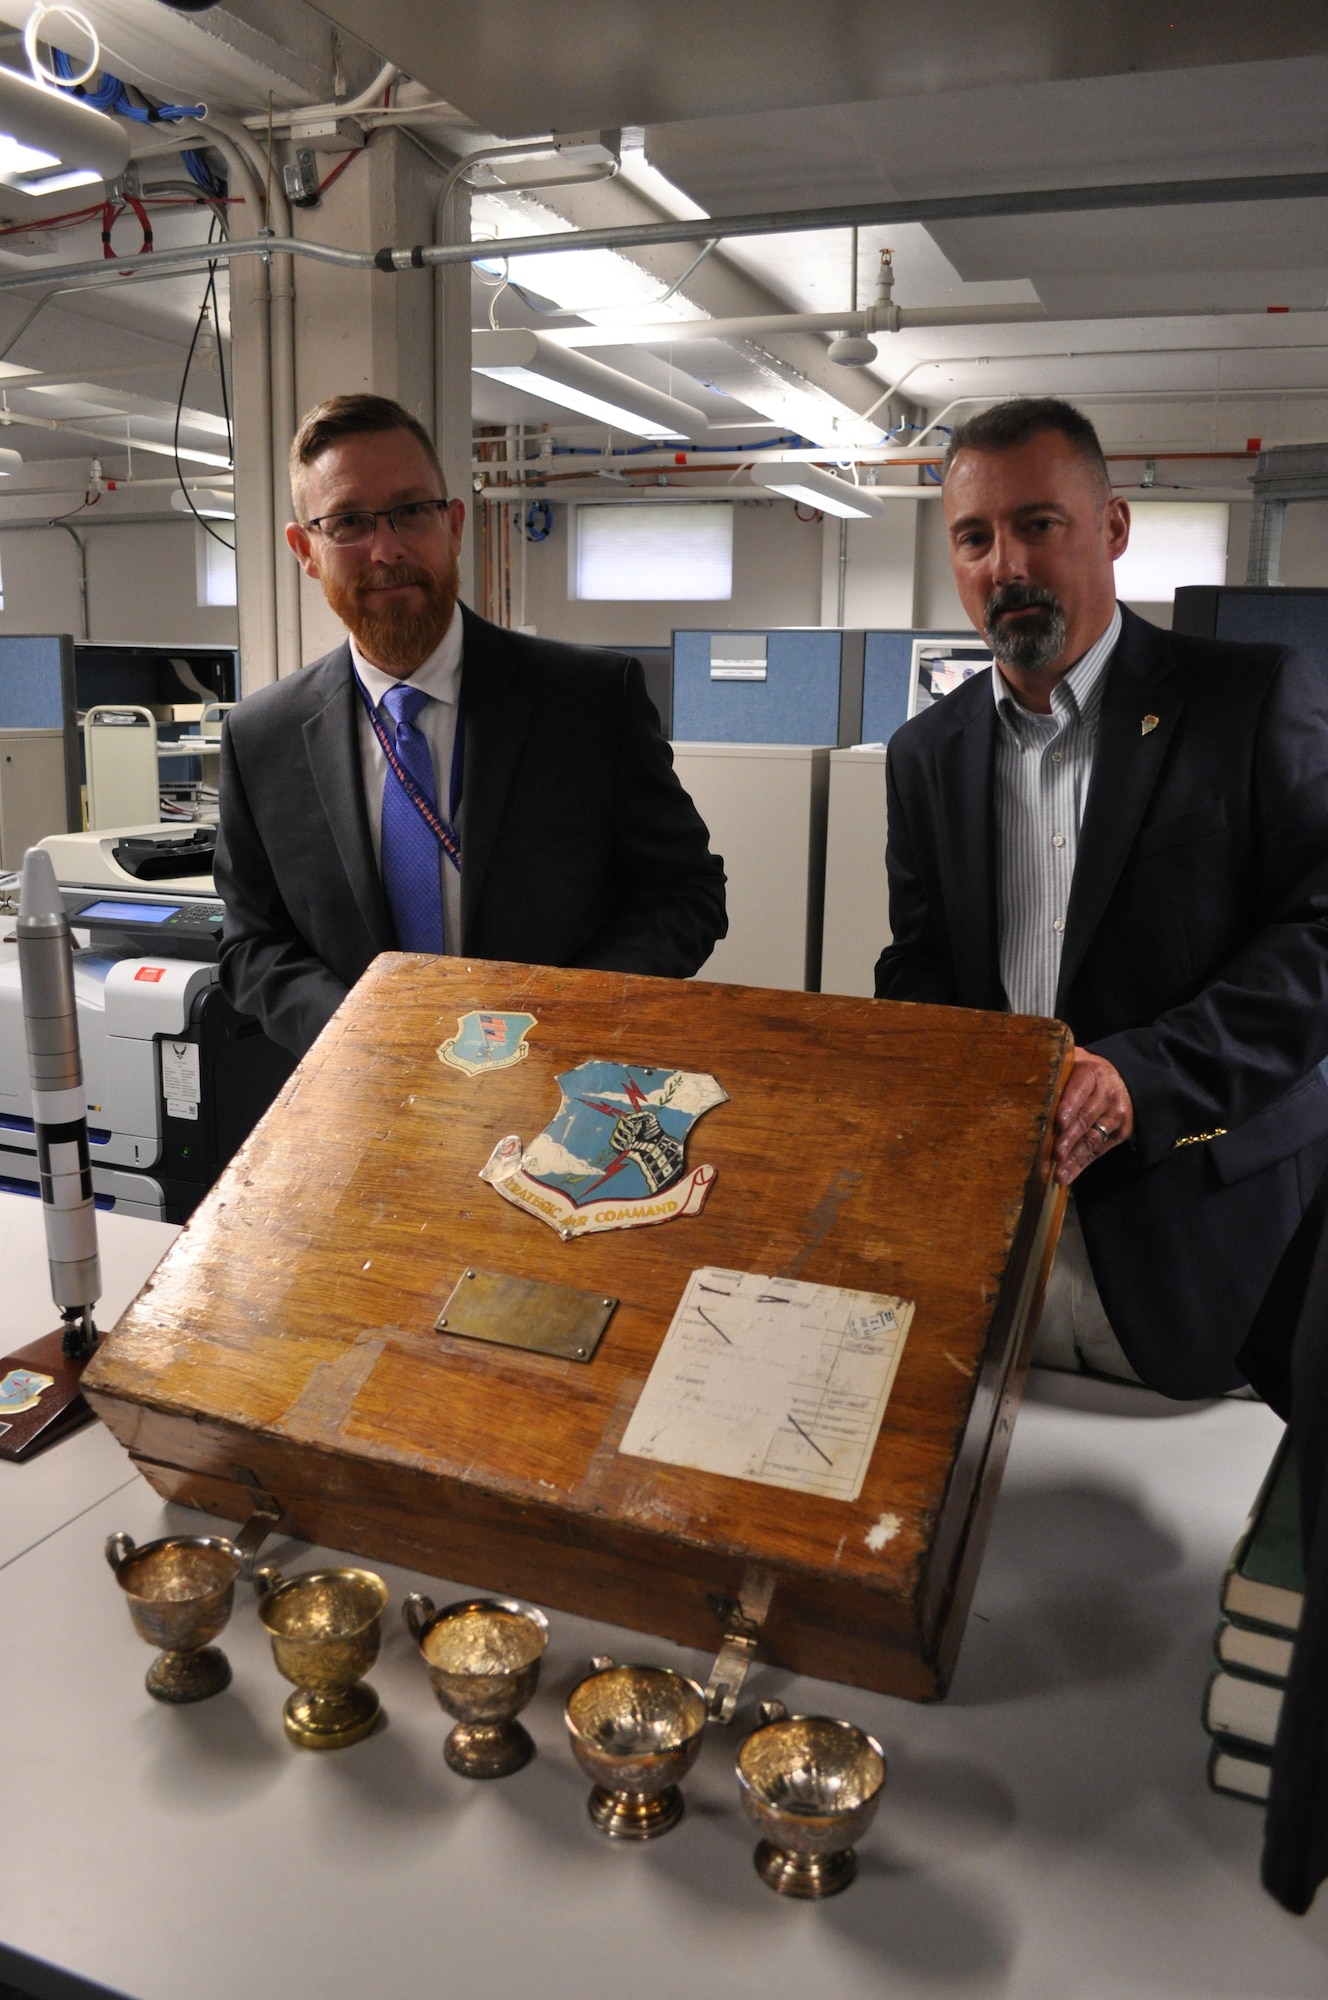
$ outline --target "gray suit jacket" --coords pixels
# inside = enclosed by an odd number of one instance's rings
[[[462,950],[469,956],[680,977],[694,974],[726,929],[723,861],[709,852],[707,830],[679,782],[636,660],[517,635],[489,624],[463,607],[465,736],[462,806]],[[258,1017],[271,1038],[302,1055],[374,956],[397,945],[373,850],[364,801],[350,648],[345,643],[319,662],[245,699],[228,715],[223,733],[216,881],[227,906],[220,980],[235,1006]]]

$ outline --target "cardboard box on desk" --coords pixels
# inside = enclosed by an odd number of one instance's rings
[[[942,1694],[954,1665],[1061,1211],[1050,1170],[1050,1120],[1069,1061],[1069,1033],[1054,1022],[819,995],[388,953],[372,965],[88,1369],[85,1393],[160,1494],[241,1521],[260,1491],[278,1499],[289,1531],[307,1539],[703,1647],[718,1646],[736,1605],[760,1627],[758,1656],[807,1673],[920,1699]],[[701,1267],[771,1275],[915,1301],[916,1309],[859,1497],[848,1501],[627,1455],[618,1446],[685,1288]],[[690,1130],[686,1166],[717,1169],[701,1212],[567,1240],[477,1177],[497,1142],[515,1132],[528,1144],[560,1110],[559,1076],[592,1059],[713,1075],[728,1095]],[[619,1301],[587,1362],[434,1331],[465,1271],[575,1288]],[[438,1057],[468,1013],[533,1015],[525,1060],[473,1076]]]

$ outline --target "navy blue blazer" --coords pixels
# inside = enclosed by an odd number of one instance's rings
[[[1328,1158],[1328,1087],[1318,1066],[1328,1057],[1328,675],[1306,656],[1280,647],[1232,645],[1163,632],[1123,610],[1123,634],[1109,666],[1065,932],[1056,1010],[1081,1044],[1112,1061],[1134,1100],[1135,1137],[1084,1172],[1074,1190],[1098,1290],[1121,1345],[1144,1381],[1177,1398],[1219,1393],[1241,1381],[1234,1357]],[[893,940],[877,963],[877,997],[1004,1010],[997,941],[994,757],[998,720],[987,676],[965,684],[894,734],[887,757],[888,863]]]
[[[464,608],[464,783],[459,817],[462,842],[462,950],[467,956],[678,977],[694,974],[726,931],[723,860],[709,852],[707,829],[678,780],[637,660],[510,633]],[[373,851],[363,791],[350,647],[344,643],[325,658],[245,699],[227,716],[222,739],[216,882],[226,906],[220,980],[235,1007],[257,1016],[272,1039],[302,1055],[375,955],[397,944]]]

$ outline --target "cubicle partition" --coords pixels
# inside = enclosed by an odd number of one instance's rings
[[[0,868],[18,868],[26,847],[51,834],[81,828],[80,771],[76,708],[74,641],[67,635],[4,635],[0,637]]]
[[[888,939],[885,845],[884,745],[902,722],[990,663],[990,651],[974,631],[790,629],[760,631],[680,630],[674,633],[671,731],[678,772],[694,796],[727,868],[730,930],[701,975],[726,981],[868,995],[876,956]]]

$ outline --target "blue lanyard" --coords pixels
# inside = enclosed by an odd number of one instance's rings
[[[461,795],[464,766],[464,686],[458,698],[449,792],[448,817],[441,816],[424,796],[415,780],[404,768],[373,701],[358,675],[354,674],[355,682],[365,706],[369,721],[386,759],[389,770],[433,834],[442,850],[459,874],[461,866],[461,843],[454,824]]]

